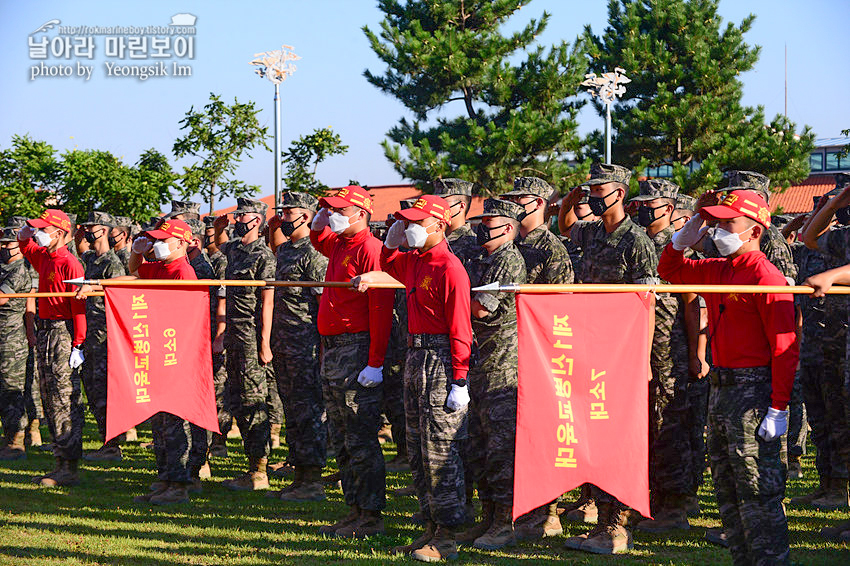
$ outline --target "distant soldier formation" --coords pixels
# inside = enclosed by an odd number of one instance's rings
[[[305,193],[284,191],[271,216],[265,203],[241,197],[231,215],[201,217],[197,203],[174,201],[171,212],[142,226],[96,210],[81,220],[52,208],[36,219],[11,217],[0,234],[0,293],[75,292],[75,296],[0,299],[0,413],[3,429],[1,460],[18,460],[39,446],[52,451],[56,468],[32,480],[43,487],[72,486],[80,482],[79,460],[120,461],[124,443],[137,439],[135,429],[106,440],[107,334],[104,298],[87,295],[99,286],[72,287],[67,279],[212,279],[351,283],[348,287],[211,286],[208,312],[218,430],[209,432],[172,414],[159,413],[150,419],[157,476],[137,504],[187,504],[211,474],[210,461],[227,455],[227,436],[242,437],[246,471],[222,483],[227,489],[264,492],[283,502],[324,500],[326,483],[340,481],[345,506],[337,520],[318,529],[325,536],[362,538],[385,533],[386,471],[410,471],[419,510],[411,519],[424,527],[420,538],[393,551],[423,562],[454,559],[463,545],[494,551],[524,541],[564,535],[562,520],[590,523],[586,533],[564,539],[565,548],[604,555],[631,552],[634,529],[657,536],[690,528],[689,518],[700,515],[697,493],[709,465],[723,528],[709,530],[705,538],[730,550],[735,564],[789,564],[788,525],[783,501],[787,478],[799,478],[808,429],[817,452],[818,489],[786,504],[847,512],[850,459],[850,373],[847,296],[823,294],[834,284],[850,284],[850,175],[836,174],[836,188],[814,202],[812,212],[783,222],[769,213],[770,179],[752,171],[728,171],[728,187],[690,198],[668,179],[640,180],[638,194],[629,200],[630,169],[595,163],[589,180],[560,198],[557,189],[539,177],[518,177],[509,191],[484,201],[482,213],[470,218],[474,184],[461,179],[438,179],[431,193],[401,204],[392,218],[373,220],[374,200],[366,189],[353,185],[320,199]],[[782,293],[658,293],[652,300],[648,374],[650,519],[592,484],[583,485],[576,499],[562,497],[512,520],[519,356],[515,293],[473,290],[492,283],[586,284],[810,285],[813,295]],[[91,412],[102,447],[83,454],[84,401]],[[850,542],[850,521],[821,531],[826,540]],[[385,463],[379,438],[390,428],[399,456]],[[270,475],[294,476],[281,490],[270,491]],[[284,463],[268,460],[281,443],[289,449]],[[338,475],[321,476],[330,456],[336,459]],[[47,422],[50,442],[42,442],[40,425]],[[379,284],[402,283],[399,292]]]

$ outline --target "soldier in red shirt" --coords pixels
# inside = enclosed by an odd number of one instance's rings
[[[339,447],[337,458],[341,473],[345,502],[351,509],[347,516],[334,524],[322,527],[319,533],[345,537],[362,537],[385,532],[381,511],[385,506],[385,466],[377,435],[380,428],[383,403],[383,364],[390,333],[394,298],[393,289],[373,289],[363,294],[351,288],[327,288],[321,295],[317,322],[323,348],[322,376],[324,401]],[[318,251],[329,258],[325,281],[349,281],[356,275],[380,269],[381,242],[371,234],[368,224],[372,213],[372,199],[366,190],[358,186],[343,187],[335,196],[320,199],[321,211],[317,213],[311,225],[311,242]]]
[[[56,468],[48,474],[34,478],[33,482],[43,486],[70,486],[79,483],[77,471],[78,461],[82,453],[83,406],[80,399],[80,376],[77,370],[84,360],[82,345],[86,334],[85,302],[76,298],[60,297],[40,297],[38,301],[39,313],[37,347],[39,384],[51,435]],[[70,238],[72,226],[68,216],[59,209],[47,209],[40,218],[27,221],[28,226],[20,230],[17,236],[22,254],[39,273],[39,292],[67,292],[75,290],[64,280],[82,277],[84,272],[81,264],[68,250],[66,245]]]
[[[708,449],[720,515],[734,564],[787,564],[789,559],[788,529],[782,501],[785,492],[786,468],[780,459],[781,437],[787,430],[789,401],[799,355],[796,337],[794,301],[791,294],[705,293],[704,297],[708,308],[710,341],[714,366],[710,374],[711,383],[708,423]],[[717,205],[702,208],[673,238],[662,253],[658,267],[660,277],[674,284],[787,285],[785,278],[760,250],[760,242],[770,226],[770,215],[765,201],[759,194],[742,187],[731,192]],[[706,232],[703,217],[718,220],[711,237],[723,258],[692,260],[683,257],[683,250],[698,243]]]

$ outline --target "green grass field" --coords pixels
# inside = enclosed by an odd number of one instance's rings
[[[417,509],[415,499],[389,496],[386,512],[387,535],[362,541],[330,539],[317,534],[318,527],[344,514],[339,488],[329,488],[326,503],[294,504],[266,498],[262,493],[235,493],[221,486],[221,481],[235,475],[244,465],[240,440],[229,440],[230,458],[212,460],[213,478],[205,481],[203,494],[193,496],[192,503],[165,507],[132,503],[132,497],[144,493],[155,475],[152,453],[133,442],[125,447],[123,462],[98,464],[82,462],[80,487],[49,490],[30,484],[31,476],[52,469],[52,454],[30,449],[27,460],[0,463],[0,564],[29,565],[61,564],[170,566],[175,565],[228,565],[295,564],[301,566],[343,564],[357,565],[414,562],[388,553],[393,546],[407,543],[420,533],[407,519]],[[720,525],[710,481],[700,493],[703,516],[691,520],[692,530],[669,536],[635,535],[635,552],[629,556],[601,557],[562,549],[563,536],[537,543],[524,543],[502,553],[462,549],[459,564],[665,564],[698,565],[732,564],[728,552],[702,540],[705,529]],[[843,545],[827,544],[817,534],[819,529],[847,517],[847,513],[828,512],[788,507],[793,562],[810,565],[850,565],[850,549]],[[813,455],[804,458],[805,479],[789,482],[788,497],[814,489]],[[85,450],[98,448],[93,422],[86,422]],[[388,488],[407,486],[409,474],[389,474]],[[584,532],[583,525],[564,522],[566,536]],[[150,440],[150,430],[141,428],[140,441]],[[283,448],[272,455],[273,462],[286,455]],[[384,448],[387,459],[393,456],[394,444]],[[274,480],[273,487],[278,490],[283,481]]]

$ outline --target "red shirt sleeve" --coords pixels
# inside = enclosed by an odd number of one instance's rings
[[[406,279],[406,275],[409,263],[409,252],[402,252],[398,249],[390,249],[385,246],[382,246],[380,258],[380,266],[383,271],[387,273],[400,282],[404,283]]]
[[[785,410],[789,403],[799,357],[799,347],[797,342],[795,320],[795,310],[792,295],[788,294],[755,294],[757,308],[762,319],[771,350],[772,392],[771,399],[773,409]],[[770,284],[781,285],[778,281]]]
[[[86,313],[85,300],[78,300],[71,297],[70,304],[73,321],[74,333],[72,346],[78,346],[84,342],[87,330]],[[79,262],[74,259],[66,263],[66,269],[64,269],[63,279],[72,279],[84,277],[84,271]]]
[[[395,289],[371,289],[366,292],[368,303],[370,343],[369,354],[369,365],[373,367],[382,367],[391,331]],[[362,273],[381,270],[381,251],[383,247],[380,241],[370,235],[360,248],[359,268]],[[333,234],[330,230],[326,228],[329,233]],[[311,232],[311,236],[316,232]]]
[[[30,237],[24,240],[18,240],[20,251],[36,270],[38,271],[42,262],[45,250],[34,243]]]
[[[472,342],[471,311],[470,304],[471,300],[470,281],[464,268],[458,264],[457,269],[449,269],[446,273],[446,278],[444,286],[445,313],[449,328],[450,347],[452,359],[453,381],[466,380],[469,369],[469,362]]]
[[[660,278],[672,284],[699,284],[710,283],[716,275],[717,262],[712,260],[692,260],[684,257],[684,250],[675,250],[670,242],[663,250],[658,263],[657,271]],[[725,260],[718,260],[722,263]]]
[[[310,229],[310,240],[315,249],[325,256],[330,257],[332,251],[335,243],[338,237],[329,227],[325,227],[321,232]]]

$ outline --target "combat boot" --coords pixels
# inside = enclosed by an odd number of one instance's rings
[[[386,463],[386,471],[394,473],[401,472],[408,472],[411,470],[406,452],[400,451],[395,457]]]
[[[296,479],[290,489],[282,490],[279,496],[280,500],[297,502],[300,501],[324,501],[326,497],[323,484],[321,481],[321,468],[314,466],[304,466],[302,467],[296,467]],[[301,473],[299,482],[299,470]]]
[[[633,549],[633,541],[631,532],[621,524],[625,520],[621,517],[620,505],[612,503],[604,505],[604,509],[600,509],[599,520],[597,526],[591,534],[580,546],[579,550],[596,554],[614,554],[627,553]]]
[[[423,547],[429,543],[433,537],[436,529],[436,524],[429,520],[425,525],[425,529],[422,535],[421,535],[410,544],[401,546],[394,547],[391,552],[393,554],[407,555]]]
[[[272,449],[280,448],[281,445],[280,440],[281,424],[270,424],[270,445]]]
[[[685,507],[685,497],[665,497],[653,519],[648,518],[639,522],[636,528],[642,532],[655,533],[664,533],[673,530],[689,530],[690,527],[687,514]]]
[[[476,548],[486,550],[498,550],[507,546],[513,546],[516,542],[513,529],[512,514],[512,506],[498,504],[494,506],[493,519],[489,528],[484,534],[476,539],[472,545]]]
[[[729,543],[726,536],[725,531],[721,528],[710,528],[705,531],[704,539],[708,542],[725,548],[729,548]]]
[[[122,451],[116,439],[113,439],[108,442],[103,444],[98,450],[85,453],[83,459],[87,461],[121,461],[123,457]]]
[[[150,491],[146,494],[134,497],[133,501],[137,503],[148,503],[152,497],[161,493],[168,489],[168,482],[162,481],[158,481],[152,483],[150,487]]]
[[[802,477],[802,467],[798,456],[789,456],[788,460],[787,471],[787,479],[798,479]]]
[[[233,417],[231,427],[227,434],[227,438],[229,439],[242,438],[241,432],[238,426],[237,420]]]
[[[303,468],[296,468],[293,481],[279,490],[271,491],[266,492],[265,496],[268,498],[280,498],[283,494],[293,490],[300,486],[303,481],[304,473]],[[271,478],[274,475],[269,470],[268,474]],[[272,467],[269,464],[269,469]]]
[[[228,456],[228,451],[225,437],[222,434],[214,433],[211,443],[210,450],[210,456],[220,458],[224,458]]]
[[[0,451],[0,459],[5,461],[22,459],[26,457],[25,444],[24,446],[25,434],[23,431],[19,431],[11,435],[10,434],[5,446]]]
[[[270,477],[277,478],[282,478],[291,477],[296,472],[295,467],[285,461],[281,461],[268,465],[268,473]]]
[[[515,525],[515,536],[517,540],[538,540],[543,538],[555,536],[563,534],[563,529],[557,511],[557,503],[554,502],[532,513],[534,514],[521,524],[517,521]]]
[[[34,484],[40,485],[42,480],[49,478],[59,473],[63,463],[62,459],[58,457],[55,457],[55,462],[54,469],[50,472],[46,474],[38,476],[33,477],[30,481]]]
[[[812,492],[804,495],[791,498],[788,504],[794,506],[803,505],[811,505],[813,501],[821,498],[826,495],[829,479],[824,477],[819,477],[819,486]]]
[[[589,484],[582,484],[579,499],[573,503],[565,506],[563,513],[564,517],[568,520],[589,523],[596,522],[598,517],[598,509],[591,495],[591,489]]]
[[[29,424],[27,431],[28,435],[29,445],[33,447],[38,447],[42,446],[42,438],[40,432],[40,423],[39,419],[32,419]]]
[[[168,482],[168,487],[164,490],[150,497],[149,502],[154,505],[166,505],[184,503],[189,503],[189,497],[187,487],[185,484],[178,482]]]
[[[249,491],[269,489],[269,483],[267,473],[267,458],[253,458],[249,459],[249,469],[248,473],[224,482],[225,486],[232,490]]]
[[[847,532],[850,532],[850,520],[839,523],[833,527],[825,527],[821,529],[820,533],[822,537],[835,542],[842,542],[842,539],[846,539]]]
[[[822,497],[813,500],[811,504],[816,508],[824,510],[829,510],[844,509],[850,506],[850,501],[848,501],[848,478],[830,478],[826,492]]]
[[[207,479],[211,478],[211,469],[209,460],[206,460],[203,464],[198,471],[198,478],[203,479]]]
[[[138,434],[136,428],[132,426],[124,435],[124,442],[134,442],[138,441]]]
[[[454,530],[448,526],[437,525],[433,538],[428,542],[419,548],[412,551],[411,557],[418,561],[429,562],[433,562],[456,559],[458,556]]]
[[[349,538],[353,537],[358,539],[385,533],[384,520],[381,511],[369,510],[365,510],[361,509],[360,515],[358,520],[335,531],[335,536],[342,538]]]
[[[325,525],[319,528],[319,534],[334,536],[337,530],[359,521],[360,515],[360,508],[356,505],[351,505],[349,513],[345,517],[330,525]]]
[[[482,520],[478,523],[474,525],[469,529],[457,535],[456,540],[458,544],[471,544],[488,530],[493,521],[494,509],[494,503],[490,501],[481,501],[482,507]]]
[[[67,487],[79,485],[78,468],[78,460],[63,460],[60,461],[59,471],[45,477],[40,481],[40,485],[46,487]]]

